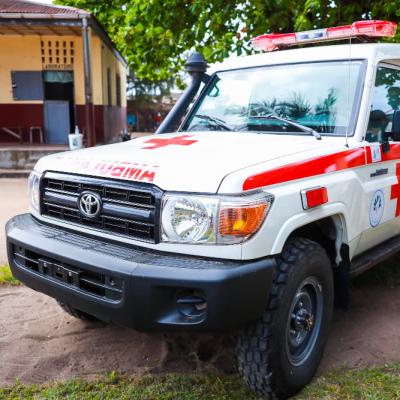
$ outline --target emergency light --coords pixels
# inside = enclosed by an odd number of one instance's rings
[[[345,39],[352,38],[358,38],[362,39],[368,37],[392,37],[396,34],[397,24],[389,21],[373,20],[365,20],[355,22],[350,25],[292,33],[276,34],[266,34],[255,37],[251,42],[255,50],[272,51],[284,47],[302,44]]]

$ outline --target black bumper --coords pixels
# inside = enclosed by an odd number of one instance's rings
[[[15,217],[6,224],[8,256],[13,275],[28,286],[55,298],[75,308],[95,316],[101,320],[141,330],[218,330],[230,329],[260,318],[264,310],[275,271],[275,259],[271,257],[253,261],[243,262],[168,254],[131,246],[127,247],[38,222],[29,213]]]

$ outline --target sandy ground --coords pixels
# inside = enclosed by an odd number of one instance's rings
[[[0,179],[0,265],[4,264],[7,260],[5,244],[5,230],[4,226],[8,219],[17,214],[27,212],[28,208],[27,191],[27,179],[4,179]]]
[[[24,287],[1,287],[0,295],[0,386],[12,384],[17,378],[23,383],[37,383],[64,379],[75,376],[94,376],[102,372],[117,371],[131,373],[185,371],[195,370],[204,365],[201,361],[210,362],[217,368],[225,372],[231,372],[234,364],[234,342],[231,337],[207,334],[177,335],[147,334],[100,323],[90,323],[77,320],[65,313],[53,299]],[[353,290],[353,304],[349,312],[336,312],[330,337],[320,369],[319,375],[332,368],[344,365],[355,367],[370,365],[382,365],[386,363],[400,360],[400,288],[395,289],[373,287]]]
[[[92,376],[113,370],[131,373],[177,371],[188,371],[203,367],[205,361],[226,372],[231,372],[235,363],[233,354],[234,342],[232,336],[207,334],[177,335],[146,334],[100,323],[87,323],[74,319],[61,310],[53,299],[24,287],[1,286],[0,291],[0,386],[13,384],[17,378],[23,383],[32,382],[36,383],[64,379],[75,376]],[[370,365],[379,365],[400,360],[400,288],[364,287],[352,290],[352,306],[348,312],[336,311],[331,334],[319,372],[321,374],[330,369],[344,365],[355,367]],[[5,261],[4,240],[4,223],[10,216],[26,211],[26,180],[0,180],[0,263]]]
[[[24,382],[40,383],[50,380],[61,380],[73,376],[84,376],[93,375],[103,371],[121,370],[135,373],[149,371],[160,365],[166,356],[166,344],[159,336],[139,333],[131,330],[114,327],[99,323],[88,323],[77,320],[65,313],[53,299],[26,288],[2,287],[0,291],[0,386],[14,383],[17,378]]]

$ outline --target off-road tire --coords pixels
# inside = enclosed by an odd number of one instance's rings
[[[73,317],[87,322],[98,322],[99,320],[95,317],[91,315],[79,310],[72,307],[70,305],[57,300],[57,302],[62,309],[67,313]]]
[[[289,241],[277,261],[277,270],[270,293],[266,309],[261,319],[252,325],[244,329],[239,336],[237,346],[238,369],[248,386],[267,399],[285,399],[295,394],[311,381],[320,362],[329,332],[329,328],[332,315],[334,294],[332,265],[324,249],[317,243],[311,240],[302,238],[294,238]],[[293,315],[292,306],[298,292],[298,287],[312,277],[318,282],[317,286],[320,309],[319,331],[314,334],[312,329],[316,329],[317,324],[307,331],[314,335],[315,341],[302,365],[296,367],[290,360],[291,354],[287,346],[289,335],[289,315]]]

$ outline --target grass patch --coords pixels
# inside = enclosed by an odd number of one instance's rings
[[[93,381],[87,381],[80,379],[75,379],[60,383],[41,385],[31,385],[25,386],[17,384],[9,388],[0,389],[0,399],[24,400],[35,399],[54,399],[85,400],[94,399],[109,400],[113,399],[146,400],[256,400],[260,398],[245,387],[240,377],[236,375],[196,374],[185,374],[148,375],[132,378],[112,372],[106,376]],[[340,399],[374,399],[385,400],[400,398],[400,364],[395,364],[390,366],[357,370],[342,369],[333,371],[315,381],[304,390],[296,399],[327,399],[331,400]]]
[[[343,399],[378,400],[400,399],[400,362],[393,365],[389,366],[356,370],[346,370],[344,369],[332,371],[325,376],[320,378],[306,388],[301,395],[297,396],[298,399]]]
[[[368,271],[353,280],[355,286],[362,286],[381,285],[389,287],[393,287],[400,286],[400,254],[394,256],[387,260],[374,267]]]
[[[0,286],[1,284],[20,285],[21,283],[19,281],[12,276],[11,271],[8,265],[7,264],[5,265],[0,266]]]
[[[255,400],[259,398],[246,388],[239,377],[235,375],[205,375],[201,374],[179,375],[175,374],[161,375],[152,375],[130,378],[111,372],[107,377],[92,382],[79,379],[70,380],[63,383],[47,385],[37,385],[23,386],[18,384],[8,389],[0,389],[0,399],[22,399],[26,400],[33,399],[50,399],[87,400],[91,399],[112,400],[116,399],[123,400],[204,400]]]

